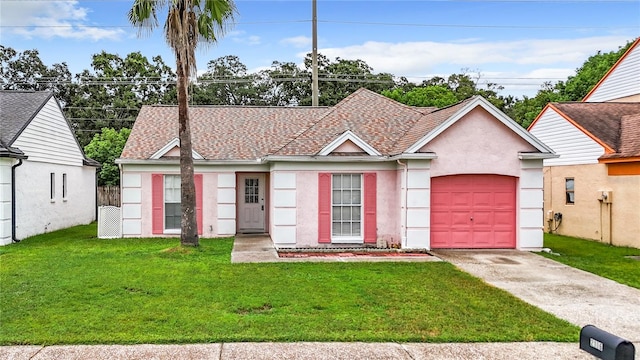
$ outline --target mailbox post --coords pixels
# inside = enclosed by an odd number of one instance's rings
[[[617,336],[600,329],[592,325],[586,325],[581,329],[580,336],[580,349],[585,351],[595,356],[600,359],[609,360],[635,360],[635,348],[632,343]]]

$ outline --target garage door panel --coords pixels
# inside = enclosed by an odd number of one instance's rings
[[[431,199],[432,206],[433,205],[437,205],[435,206],[441,205],[439,206],[448,204],[450,196],[450,192],[432,192]]]
[[[432,236],[431,247],[436,248],[515,248],[516,188],[516,178],[512,177],[495,175],[455,175],[451,176],[437,177],[432,179],[431,226]]]
[[[451,221],[451,225],[456,226],[461,226],[465,227],[465,228],[469,226],[469,220],[470,222],[469,213],[466,211],[458,212],[454,211],[453,210],[450,214]]]
[[[466,208],[466,206],[469,202],[471,198],[471,194],[464,192],[452,192],[451,195],[450,204],[453,206],[462,206]]]
[[[473,225],[474,227],[483,226],[487,226],[491,227],[493,223],[493,213],[490,211],[479,211],[477,210],[472,213],[473,219]]]
[[[514,214],[513,211],[496,211],[494,214],[494,225],[499,226],[505,226],[510,227],[514,224],[514,220],[516,219],[513,218]]]
[[[473,193],[473,199],[472,206],[475,208],[481,207],[485,207],[487,208],[492,206],[493,200],[493,194],[489,192],[477,192]]]
[[[494,194],[494,205],[497,206],[503,206],[511,208],[515,207],[514,206],[514,193],[496,192]]]
[[[432,227],[436,227],[440,226],[449,227],[451,224],[451,217],[449,212],[443,212],[440,211],[436,212],[432,212],[431,215],[431,225]]]
[[[491,247],[493,243],[493,232],[490,228],[486,230],[474,230],[473,235],[472,248],[484,248]]]
[[[468,245],[471,239],[470,238],[470,234],[465,230],[459,231],[455,231],[455,230],[451,232],[451,240],[450,238],[451,243],[449,247],[454,248],[463,248],[468,247]]]
[[[513,240],[511,240],[515,237],[515,233],[513,231],[507,230],[509,231],[495,231],[493,236],[494,238],[494,243],[495,247],[500,248],[514,247],[513,246]]]
[[[431,234],[431,246],[435,248],[445,248],[448,246],[446,245],[450,243],[450,232],[448,231],[432,231]]]

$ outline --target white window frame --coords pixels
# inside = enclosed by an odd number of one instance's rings
[[[51,172],[53,173],[50,173],[50,200],[52,203],[55,202],[56,191],[55,190],[55,173]]]
[[[364,177],[362,173],[332,173],[331,180],[331,239],[332,243],[347,243],[360,244],[364,242]],[[356,236],[352,236],[334,235],[333,227],[334,219],[333,220],[335,206],[342,206],[347,207],[360,206],[360,235]],[[360,202],[358,205],[354,204],[334,204],[334,199],[333,195],[334,191],[334,176],[343,176],[345,175],[357,175],[360,179]]]
[[[63,201],[67,201],[68,191],[67,175],[68,174],[64,173],[62,175],[62,195]]]
[[[167,228],[166,220],[167,218],[166,210],[167,206],[166,205],[167,203],[172,204],[180,204],[180,200],[181,194],[179,193],[177,203],[175,200],[167,201],[167,177],[171,177],[175,180],[177,177],[178,190],[181,191],[181,180],[180,175],[176,174],[165,174],[163,177],[163,232],[166,234],[180,234],[181,230],[181,227],[175,228]],[[175,182],[173,188],[175,191]]]

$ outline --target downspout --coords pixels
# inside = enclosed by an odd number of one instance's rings
[[[97,221],[98,219],[98,169],[96,169],[95,174],[95,184],[94,193],[95,201],[94,205],[95,205],[94,221]]]
[[[16,179],[15,172],[17,167],[21,166],[23,162],[22,159],[18,159],[18,163],[11,167],[11,195],[12,203],[11,212],[11,216],[12,242],[17,243],[21,241],[16,238]]]
[[[402,163],[398,158],[397,163],[403,167],[404,171],[404,192],[403,196],[404,208],[403,227],[401,243],[401,248],[407,248],[407,225],[408,203],[407,199],[408,189],[408,166],[406,163]]]

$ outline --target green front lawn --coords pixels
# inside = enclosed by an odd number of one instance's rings
[[[640,261],[629,258],[626,256],[640,256],[640,249],[625,247],[617,247],[595,241],[587,240],[553,234],[545,234],[544,247],[549,248],[558,255],[540,253],[549,258],[573,267],[584,270],[620,283],[640,289]]]
[[[197,343],[251,341],[384,341],[413,342],[577,341],[579,329],[467,274],[446,263],[308,263],[230,264],[231,239],[203,239],[199,249],[180,248],[177,240],[159,239],[132,239],[98,240],[94,224],[41,235],[10,246],[0,247],[0,344]]]

